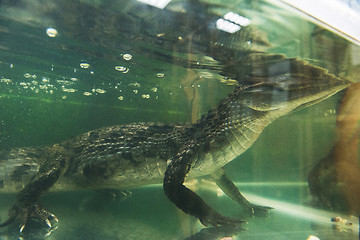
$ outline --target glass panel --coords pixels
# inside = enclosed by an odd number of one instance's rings
[[[4,223],[0,230],[0,239],[273,239],[358,239],[360,206],[359,142],[359,110],[360,52],[357,24],[359,1],[330,1],[326,8],[323,1],[316,1],[313,8],[291,1],[146,0],[83,0],[79,1],[51,0],[2,0],[0,4],[0,220]],[[332,21],[322,18],[338,7],[342,6]],[[234,185],[243,193],[236,192]]]

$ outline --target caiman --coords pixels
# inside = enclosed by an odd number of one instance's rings
[[[13,149],[0,152],[0,188],[5,191],[16,189],[21,190],[9,213],[9,218],[0,225],[2,227],[16,221],[20,222],[20,233],[30,218],[35,218],[51,227],[51,221],[57,221],[55,215],[44,209],[39,202],[42,196],[51,188],[65,190],[83,188],[91,189],[112,188],[121,189],[158,183],[162,183],[166,196],[181,210],[199,219],[203,224],[216,226],[241,223],[242,220],[223,216],[204,202],[199,196],[184,185],[184,180],[209,175],[215,176],[215,182],[228,196],[238,203],[251,214],[263,214],[269,211],[270,207],[257,206],[247,201],[224,172],[223,167],[250,148],[265,128],[277,118],[325,99],[347,87],[350,83],[329,73],[324,69],[312,65],[296,58],[287,58],[282,55],[273,55],[262,53],[254,53],[249,55],[252,70],[239,83],[231,94],[216,107],[203,116],[194,124],[187,123],[167,124],[146,122],[100,128],[51,146],[34,148],[30,147]]]

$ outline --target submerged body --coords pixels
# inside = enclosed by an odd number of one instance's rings
[[[4,190],[21,189],[18,199],[9,213],[10,217],[2,226],[6,225],[16,219],[20,221],[22,230],[29,218],[34,217],[50,225],[49,221],[55,216],[37,205],[42,195],[51,188],[66,190],[80,188],[98,189],[103,188],[124,188],[156,183],[163,183],[166,196],[185,212],[197,217],[204,225],[211,224],[215,226],[226,224],[234,224],[242,221],[224,217],[211,208],[198,196],[183,185],[185,178],[192,178],[212,174],[218,186],[228,195],[251,213],[266,213],[270,208],[252,205],[244,198],[222,170],[223,166],[250,148],[266,126],[276,119],[295,110],[322,100],[347,87],[349,82],[339,79],[322,69],[293,58],[288,59],[281,55],[270,55],[257,53],[250,57],[258,61],[252,65],[253,70],[216,109],[211,110],[195,124],[178,124],[140,123],[101,128],[49,147],[35,149],[31,148],[14,149],[0,153],[0,165],[12,164],[13,172],[4,174],[0,188]],[[25,181],[29,181],[25,186]]]

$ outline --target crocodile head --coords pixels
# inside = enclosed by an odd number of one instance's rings
[[[305,61],[294,58],[286,58],[282,55],[275,55],[255,54],[253,58],[247,74],[244,78],[244,84],[238,87],[238,96],[241,100],[243,104],[254,110],[272,112],[282,115],[294,110],[298,110],[323,100],[327,98],[349,86],[351,82],[347,80],[341,79],[330,73],[325,69],[312,65]]]

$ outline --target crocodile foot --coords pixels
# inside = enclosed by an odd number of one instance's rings
[[[215,211],[212,211],[204,217],[200,218],[201,223],[205,226],[208,226],[209,224],[215,227],[217,227],[229,225],[235,226],[235,225],[247,223],[246,221],[239,219],[227,217],[223,216]]]
[[[22,233],[26,225],[31,218],[37,219],[40,223],[44,224],[50,228],[50,229],[53,228],[51,222],[53,219],[55,222],[59,222],[58,221],[57,217],[53,214],[49,212],[39,205],[38,204],[28,205],[17,202],[9,211],[9,216],[8,220],[1,224],[0,223],[0,227],[5,226],[15,221],[15,220],[20,222],[20,228],[19,232]]]
[[[271,207],[263,206],[259,205],[251,204],[251,208],[248,211],[248,215],[251,216],[257,216],[264,217],[268,215],[273,208]]]

